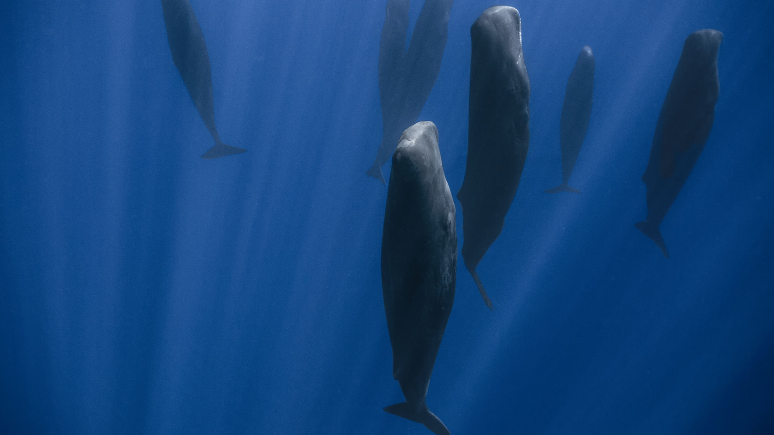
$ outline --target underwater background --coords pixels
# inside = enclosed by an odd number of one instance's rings
[[[0,434],[430,434],[423,426],[385,413],[382,407],[404,400],[394,378],[381,289],[380,249],[387,188],[365,174],[378,148],[382,129],[377,72],[380,35],[386,0],[191,1],[207,42],[211,62],[216,119],[222,140],[249,152],[216,160],[198,158],[213,144],[172,61],[160,2],[12,0],[0,3],[0,375]],[[530,147],[521,183],[502,232],[477,268],[496,309],[488,311],[460,258],[455,302],[430,383],[427,404],[455,434],[774,434],[774,224],[774,4],[770,1],[541,1],[503,2],[521,12],[524,55],[531,86]],[[668,258],[633,226],[646,216],[645,187],[642,180],[658,115],[688,33],[712,27],[725,33],[719,56],[720,91],[712,133],[696,166],[660,228],[672,256]],[[444,167],[452,194],[458,192],[465,172],[470,62],[470,25],[492,2],[455,0],[440,74],[419,119],[437,124]],[[551,195],[542,192],[560,183],[559,117],[567,79],[582,45],[592,46],[597,61],[593,112],[571,183],[583,193]],[[411,18],[415,21],[423,4],[411,1]],[[457,230],[462,246],[461,208],[457,202]]]

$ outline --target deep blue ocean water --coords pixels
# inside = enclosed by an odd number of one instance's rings
[[[376,62],[386,0],[191,1],[205,36],[211,60],[216,117],[222,139],[249,152],[208,162],[198,157],[213,144],[171,59],[160,2],[9,0],[0,3],[0,364],[0,434],[431,434],[425,427],[381,411],[404,398],[392,374],[392,360],[381,292],[380,249],[387,188],[365,175],[382,137]],[[455,302],[429,387],[428,406],[457,434],[774,434],[774,38],[772,1],[552,1],[506,2],[521,12],[524,54],[531,83],[531,143],[525,169],[503,231],[477,269],[496,307],[488,311],[460,258]],[[645,186],[641,181],[659,112],[687,35],[705,27],[724,32],[719,58],[720,94],[710,140],[661,228],[672,258],[668,259],[632,225],[645,218]],[[437,124],[445,172],[453,194],[461,187],[466,157],[471,24],[492,2],[457,0],[452,9],[441,73],[420,117]],[[567,79],[582,45],[592,46],[596,59],[594,106],[586,140],[571,180],[583,194],[544,194],[561,181],[559,118]],[[416,21],[422,2],[412,1],[411,17]]]

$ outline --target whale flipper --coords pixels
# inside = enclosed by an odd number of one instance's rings
[[[425,406],[418,409],[405,402],[403,402],[383,408],[385,412],[422,424],[434,433],[438,435],[451,435],[449,430],[439,418],[435,415]]]
[[[212,159],[231,155],[243,153],[247,151],[245,149],[225,144],[223,142],[219,142],[208,150],[208,151],[201,155],[201,158],[206,159]]]
[[[382,184],[386,186],[386,182],[380,167],[376,161],[373,166],[366,172],[367,175],[381,181]]]
[[[580,190],[574,188],[570,186],[566,183],[562,183],[562,184],[554,188],[548,189],[543,192],[547,193],[551,193],[551,194],[555,193],[564,192],[581,193]]]
[[[485,290],[485,289],[479,277],[475,268],[469,268],[468,269],[474,280],[476,284],[485,303],[490,310],[493,310],[493,305]]]
[[[635,224],[635,227],[652,240],[653,240],[660,249],[665,257],[669,258],[668,252],[662,236],[659,229],[658,225],[649,222],[643,221]]]

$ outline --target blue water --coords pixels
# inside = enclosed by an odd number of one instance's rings
[[[386,0],[191,1],[209,46],[218,129],[224,142],[248,149],[248,153],[210,161],[198,157],[213,144],[171,60],[160,2],[10,0],[0,3],[0,383],[0,434],[430,434],[425,427],[381,411],[404,399],[395,380],[380,288],[380,247],[386,188],[366,175],[382,136],[376,66]],[[455,434],[774,434],[774,121],[774,33],[772,1],[553,1],[505,2],[521,11],[525,59],[531,83],[531,144],[524,172],[502,233],[477,268],[496,307],[489,312],[465,268],[458,270],[456,300],[430,383],[427,403]],[[712,27],[725,34],[719,56],[720,92],[712,134],[697,164],[661,227],[671,259],[632,226],[646,216],[644,172],[658,115],[687,34]],[[440,75],[420,118],[437,124],[446,175],[453,194],[460,188],[465,171],[471,24],[491,2],[457,0],[451,12],[448,41]],[[567,80],[581,46],[592,46],[597,64],[592,121],[571,181],[583,194],[546,195],[543,191],[560,183],[559,116]],[[411,14],[415,21],[422,4],[414,1]]]

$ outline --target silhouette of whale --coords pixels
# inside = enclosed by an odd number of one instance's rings
[[[569,186],[568,182],[576,162],[587,131],[592,108],[592,100],[595,66],[595,60],[590,46],[583,46],[567,84],[560,122],[560,140],[562,163],[562,170],[563,180],[561,185],[544,192],[548,193],[569,192],[580,193],[580,191]]]
[[[409,0],[388,0],[385,21],[381,35],[379,58],[379,86],[383,125],[383,137],[373,164],[366,174],[385,183],[381,168],[390,158],[403,131],[415,123],[431,91],[438,76],[447,39],[447,31],[449,15],[454,0],[425,0],[424,5],[414,29],[408,49],[405,51],[406,36],[409,22]]]
[[[207,159],[212,159],[245,152],[245,149],[224,144],[219,137],[215,123],[210,62],[203,34],[189,0],[161,0],[168,39],[173,61],[205,125],[215,141],[215,145],[200,157]]]
[[[659,226],[687,179],[707,141],[714,121],[714,112],[719,93],[719,83],[717,61],[720,44],[724,35],[717,30],[705,29],[690,34],[685,41],[681,56],[659,115],[648,164],[641,180],[646,184],[647,215],[646,221],[635,223],[636,227],[656,243],[665,257],[669,257]]]

